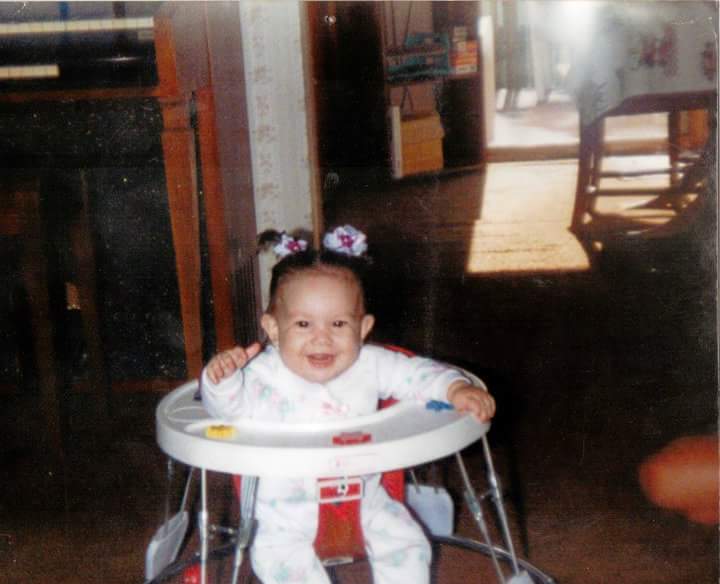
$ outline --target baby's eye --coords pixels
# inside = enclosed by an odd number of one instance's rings
[[[333,327],[338,328],[343,328],[341,327],[347,326],[348,322],[343,320],[337,320],[332,322],[333,326]]]
[[[305,320],[300,320],[295,323],[297,327],[302,328],[308,328],[309,326],[309,322]]]

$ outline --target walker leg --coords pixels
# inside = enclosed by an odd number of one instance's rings
[[[201,507],[198,515],[198,519],[200,543],[200,556],[201,578],[201,584],[207,584],[207,578],[208,541],[208,523],[207,500],[207,483],[206,470],[201,468]]]
[[[254,511],[258,477],[244,476],[241,485],[240,507],[240,523],[237,535],[232,577],[232,584],[237,584],[245,550],[249,544],[255,526]]]
[[[506,513],[504,507],[500,485],[494,467],[488,443],[486,436],[482,436],[483,450],[486,462],[488,483],[489,483],[494,504],[497,512],[505,545],[510,554],[512,561],[513,571],[516,576],[520,572],[516,554],[512,540]]]
[[[167,533],[168,524],[170,517],[170,504],[171,490],[174,471],[174,463],[172,457],[167,457],[167,468],[166,487],[164,513],[164,533]]]
[[[473,488],[460,453],[455,454],[464,484],[465,490],[465,498],[473,517],[480,531],[484,541],[487,546],[500,584],[505,584],[506,581],[500,566],[497,555],[494,549],[484,517],[481,504]]]

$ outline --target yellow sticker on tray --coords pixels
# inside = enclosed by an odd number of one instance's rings
[[[216,439],[228,439],[232,438],[235,434],[235,427],[228,425],[211,425],[206,428],[205,433],[206,437]]]

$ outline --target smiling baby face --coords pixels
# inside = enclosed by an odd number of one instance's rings
[[[295,274],[283,282],[278,291],[272,311],[263,315],[261,323],[270,340],[279,351],[283,363],[294,373],[311,382],[325,383],[337,377],[351,366],[357,358],[363,342],[371,330],[374,323],[373,316],[365,313],[362,291],[356,279],[341,269],[328,270],[308,270]]]

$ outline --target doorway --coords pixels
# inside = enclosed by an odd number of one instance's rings
[[[512,159],[576,157],[579,139],[579,118],[573,95],[572,84],[574,69],[580,66],[576,56],[583,53],[592,35],[593,17],[601,2],[582,0],[482,0],[481,33],[490,39],[483,45],[486,51],[483,57],[485,78],[491,78],[486,97],[488,157],[492,161]],[[610,120],[606,129],[608,142],[638,142],[652,149],[667,138],[667,117],[664,113]]]

